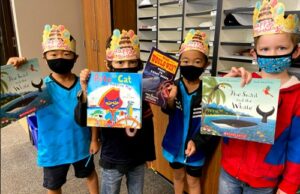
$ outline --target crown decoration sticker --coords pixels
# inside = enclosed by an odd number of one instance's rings
[[[209,52],[208,42],[207,37],[205,33],[198,30],[191,29],[187,34],[180,48],[180,52],[179,53],[181,54],[186,51],[191,50],[196,50],[201,52],[207,56],[208,56]]]
[[[292,14],[288,15],[285,19],[285,8],[284,4],[279,2],[276,0],[263,0],[262,2],[258,1],[255,6],[255,8],[253,14],[253,29],[254,37],[255,37],[268,34],[283,33],[296,33],[299,27],[299,19],[297,15],[296,14],[292,15]]]
[[[51,26],[47,24],[48,25],[45,25],[43,33],[43,40],[42,44],[43,50],[44,53],[48,51],[55,50],[62,50],[71,51],[75,53],[76,53],[76,43],[75,39],[71,36],[70,32],[62,25],[53,25]]]
[[[121,34],[119,29],[115,29],[111,38],[110,47],[106,49],[106,57],[108,61],[114,61],[131,60],[138,59],[140,58],[139,53],[140,55],[139,46],[139,40],[137,36],[132,29],[128,31],[122,30]]]

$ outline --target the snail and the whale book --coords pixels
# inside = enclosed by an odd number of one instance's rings
[[[1,117],[1,127],[3,127],[18,119],[22,118],[51,103],[51,99],[47,92],[46,87],[43,81],[37,59],[30,59],[24,64],[23,64],[17,69],[10,64],[1,66],[1,109],[0,113]]]
[[[217,77],[212,77],[204,76],[202,82],[202,108],[202,119],[201,134],[205,134],[221,136],[245,140],[270,144],[274,144],[274,139],[278,105],[278,101],[280,86],[280,80],[276,79],[259,79],[253,78],[250,83],[241,88],[240,84],[241,78]]]
[[[141,128],[142,96],[141,89],[142,75],[138,73],[105,72],[91,72],[87,88],[87,96],[88,100],[87,109],[87,125],[92,126],[114,128],[132,128],[139,129]]]

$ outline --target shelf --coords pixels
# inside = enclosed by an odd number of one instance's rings
[[[169,15],[159,16],[160,19],[170,18],[181,17],[184,15],[182,14],[172,14],[174,15]]]
[[[157,20],[157,17],[155,16],[152,16],[148,17],[139,17],[138,20]]]
[[[222,29],[225,30],[230,30],[235,29],[233,30],[238,29],[251,29],[254,27],[251,25],[247,26],[222,26]]]
[[[187,0],[187,3],[191,3],[205,5],[211,6],[216,5],[218,0]]]
[[[253,47],[253,43],[249,43],[235,42],[221,42],[220,45],[229,46],[244,46]]]
[[[207,10],[209,11],[205,11],[193,13],[188,13],[187,12],[186,17],[204,17],[202,16],[207,17],[211,17],[215,16],[215,13],[217,13],[213,10]]]
[[[239,7],[237,8],[224,10],[223,13],[226,15],[231,13],[235,13],[250,14],[252,15],[253,13],[254,7]],[[300,11],[285,11],[285,15],[294,14],[300,15]]]
[[[149,53],[152,51],[148,50],[141,49],[140,52],[144,52]]]
[[[152,4],[150,5],[144,5],[138,6],[139,9],[152,8],[157,8],[157,4]]]
[[[173,1],[161,3],[158,5],[162,6],[166,6],[169,5],[179,4],[179,1],[177,0],[178,1]]]
[[[141,31],[153,31],[154,32],[158,30],[156,28],[154,29],[140,28],[138,30]]]
[[[195,29],[196,30],[210,30],[210,27],[186,27],[185,30]]]
[[[149,42],[156,43],[157,41],[156,40],[146,39],[139,39],[140,42]]]
[[[160,31],[182,31],[182,28],[180,27],[177,27],[173,28],[159,28]]]
[[[181,44],[181,40],[159,40],[159,43],[172,43]]]
[[[248,57],[238,56],[227,56],[225,57],[219,57],[219,60],[232,61],[238,62],[242,62],[251,63],[252,65],[252,60],[253,62],[252,58]]]

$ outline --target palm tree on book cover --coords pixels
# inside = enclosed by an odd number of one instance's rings
[[[202,117],[202,122],[204,122],[205,116],[207,112],[208,106],[210,103],[215,102],[218,106],[222,100],[224,102],[226,101],[226,97],[223,90],[226,87],[232,88],[232,86],[230,84],[222,82],[220,83],[219,84],[215,77],[204,77],[203,80],[202,97],[202,101],[204,102],[202,105],[203,110]],[[205,131],[205,128],[203,124],[203,128]]]

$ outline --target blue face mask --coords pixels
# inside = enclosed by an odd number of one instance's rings
[[[259,68],[267,73],[280,73],[287,69],[291,66],[292,60],[292,55],[294,51],[294,50],[290,53],[285,55],[275,56],[266,56],[258,55],[257,53],[257,61]]]

